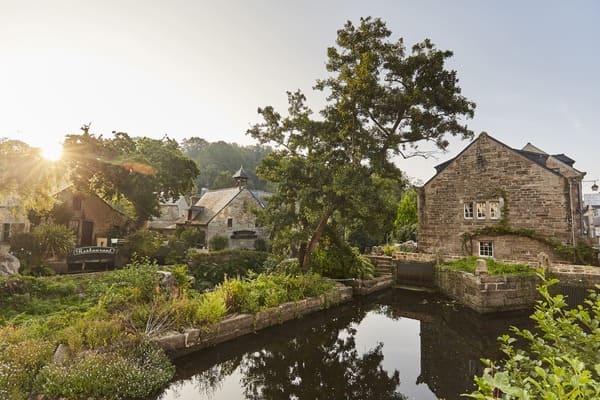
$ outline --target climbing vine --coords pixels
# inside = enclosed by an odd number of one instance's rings
[[[473,244],[473,239],[478,236],[483,235],[510,235],[529,238],[547,245],[559,255],[567,259],[572,259],[576,262],[582,264],[587,264],[598,265],[598,250],[588,244],[581,241],[574,246],[564,244],[555,238],[548,238],[531,229],[515,228],[510,226],[509,215],[509,201],[505,190],[501,188],[495,188],[487,196],[494,197],[500,197],[503,201],[501,212],[501,217],[497,225],[479,228],[472,232],[466,232],[462,234],[463,242],[462,247],[466,254],[472,254]]]

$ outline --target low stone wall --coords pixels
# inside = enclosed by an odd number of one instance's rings
[[[322,296],[309,298],[294,302],[285,303],[277,307],[271,308],[253,315],[247,314],[239,314],[230,316],[212,325],[205,327],[187,329],[183,332],[171,332],[152,340],[165,350],[171,357],[175,358],[221,343],[225,342],[250,333],[321,310],[331,305],[347,302],[352,299],[353,288],[339,285],[334,288],[332,292]]]
[[[437,265],[434,276],[435,284],[442,293],[480,313],[491,313],[526,309],[530,309],[538,298],[536,287],[540,279],[535,275],[505,275],[501,276],[477,275]]]
[[[378,277],[371,280],[354,280],[347,283],[352,288],[354,296],[363,296],[379,291],[392,287],[394,280],[393,275],[383,275],[385,276]]]
[[[591,288],[600,283],[600,267],[576,265],[559,264],[555,264],[547,268],[547,272],[549,276],[554,277],[560,280],[561,284],[570,285],[580,287]]]

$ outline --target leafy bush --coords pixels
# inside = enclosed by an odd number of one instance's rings
[[[317,296],[327,292],[333,287],[333,283],[322,279],[318,274],[309,274],[294,276],[279,274],[260,274],[254,280],[230,279],[225,280],[215,291],[222,292],[225,303],[229,312],[255,313],[267,308],[291,301],[296,301],[308,297]]]
[[[268,244],[266,240],[262,238],[259,238],[255,240],[254,247],[255,250],[263,252],[267,252],[268,250]]]
[[[166,384],[172,377],[174,373],[174,368],[163,351],[146,344],[132,351],[117,353],[87,352],[83,353],[72,362],[64,365],[52,364],[48,365],[42,369],[35,383],[36,392],[41,393],[52,398],[85,399],[91,398],[104,399],[132,399],[145,397],[155,392]]]
[[[184,242],[188,248],[193,247],[199,247],[204,246],[206,239],[205,232],[199,229],[183,229],[178,232],[178,238]]]
[[[220,251],[226,249],[228,246],[229,242],[228,238],[224,236],[219,236],[217,235],[212,237],[209,241],[209,249],[213,251]]]
[[[374,267],[368,257],[361,255],[357,248],[350,247],[348,244],[343,243],[341,244],[333,245],[326,248],[321,247],[314,252],[311,258],[311,266],[312,270],[324,276],[336,279],[345,279],[349,278],[366,279],[372,279],[374,275]]]
[[[158,252],[162,245],[163,245],[164,239],[160,233],[148,230],[140,230],[127,236],[126,243],[122,249],[122,252],[130,259],[135,255],[139,258],[155,259]]]
[[[41,254],[43,258],[51,258],[56,257],[61,258],[65,257],[74,249],[76,242],[76,237],[72,230],[66,226],[50,223],[37,226],[32,231],[34,239],[38,241]]]
[[[189,269],[190,273],[195,279],[194,288],[197,290],[205,290],[214,286],[224,281],[225,276],[232,277],[243,277],[247,276],[249,270],[259,274],[264,270],[263,265],[269,256],[267,253],[249,250],[225,250],[220,252],[200,253],[191,254],[189,261]]]
[[[504,263],[487,257],[485,260],[487,264],[489,274],[494,275],[517,274],[532,275],[536,273],[536,270],[527,265],[516,263]],[[474,273],[475,271],[478,257],[472,256],[441,265],[465,272]]]
[[[11,235],[10,240],[10,253],[19,259],[21,264],[20,273],[33,269],[41,263],[41,254],[40,243],[32,233],[26,232]]]
[[[550,296],[549,287],[559,281],[554,279],[548,280],[540,274],[543,284],[537,289],[542,297],[535,307],[532,317],[537,327],[534,332],[513,327],[513,334],[522,339],[522,343],[517,344],[517,339],[505,335],[500,338],[501,348],[507,359],[498,363],[485,359],[486,367],[482,376],[475,378],[478,390],[470,394],[471,398],[488,400],[495,399],[600,399],[600,295],[595,291],[591,291],[584,303],[572,309],[568,309],[563,295]]]

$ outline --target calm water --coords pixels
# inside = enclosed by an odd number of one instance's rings
[[[510,325],[530,326],[527,313],[481,316],[440,296],[424,293],[396,289],[328,310],[209,349],[178,360],[176,380],[156,399],[166,400],[210,399],[215,400],[260,399],[301,399],[305,400],[326,399],[459,399],[461,393],[472,391],[472,375],[482,373],[481,357],[496,358],[500,356],[496,337],[507,332]]]

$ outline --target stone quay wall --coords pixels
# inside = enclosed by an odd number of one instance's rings
[[[447,296],[480,313],[489,313],[529,309],[533,306],[538,297],[536,286],[540,281],[536,275],[514,275],[492,276],[485,274],[477,275],[441,266],[436,266],[434,277],[436,287]]]
[[[183,332],[170,332],[152,340],[165,350],[171,357],[175,358],[255,332],[259,330],[313,313],[333,305],[340,304],[352,300],[354,288],[345,286],[337,285],[332,292],[324,295],[287,303],[259,312],[255,315],[247,314],[238,314],[230,316],[208,327],[194,328],[187,329]]]

